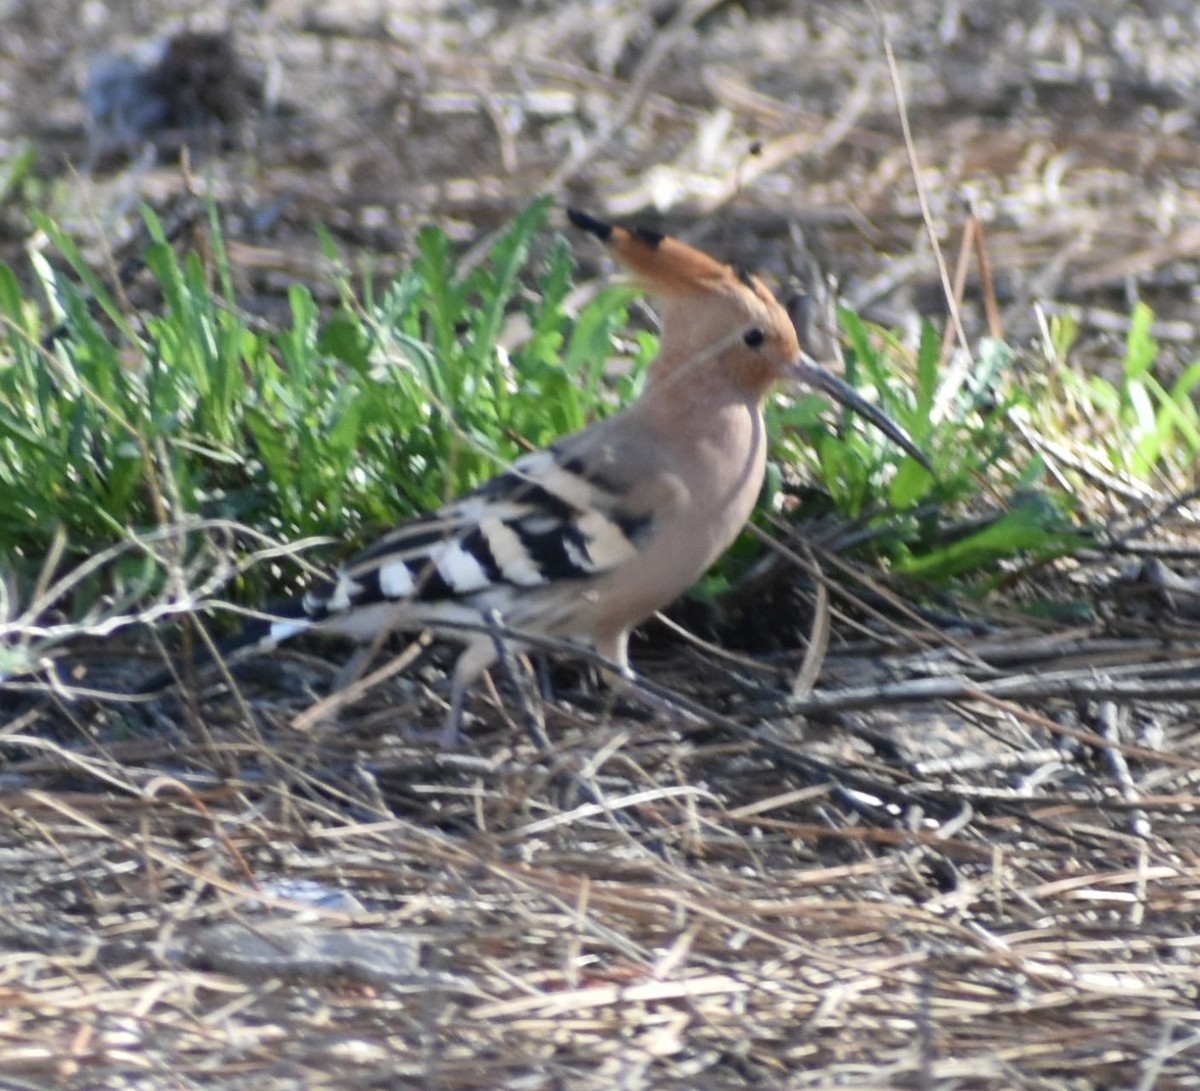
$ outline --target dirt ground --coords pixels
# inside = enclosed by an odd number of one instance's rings
[[[6,43],[0,62],[0,136],[8,153],[23,139],[36,143],[39,173],[55,180],[55,206],[74,230],[117,247],[132,236],[139,199],[167,208],[183,189],[174,139],[161,137],[155,156],[116,116],[89,118],[82,91],[111,58],[188,29],[234,33],[233,50],[259,95],[244,92],[186,53],[169,69],[183,118],[199,122],[214,112],[229,124],[191,139],[196,183],[219,196],[249,296],[278,294],[291,277],[315,278],[315,225],[326,225],[348,249],[402,261],[415,228],[433,218],[470,244],[543,191],[614,217],[637,217],[743,257],[781,282],[811,273],[799,235],[854,305],[895,322],[944,307],[899,126],[878,24],[867,5],[760,3],[412,3],[108,4],[12,1],[3,13]],[[968,206],[983,219],[1007,333],[1016,340],[1036,332],[1034,308],[1080,307],[1088,334],[1108,343],[1138,297],[1151,302],[1161,320],[1159,335],[1188,352],[1197,320],[1200,179],[1195,151],[1200,15],[1185,2],[1095,5],[1088,0],[998,4],[922,1],[887,15],[930,208],[942,244],[953,255]],[[26,231],[8,221],[2,256],[17,259]]]
[[[423,701],[433,668],[389,681],[336,722],[305,720],[327,665],[300,654],[280,667],[271,692],[134,710],[50,692],[0,708],[0,1088],[1185,1088],[1200,1082],[1200,836],[1196,841],[1200,636],[1197,524],[1182,510],[1057,578],[1090,604],[1077,619],[1035,623],[998,605],[965,627],[928,617],[876,625],[834,600],[834,635],[814,692],[781,706],[804,645],[737,659],[652,635],[634,654],[646,675],[706,709],[699,722],[670,722],[588,695],[549,710],[550,753],[527,741],[512,693],[460,754],[434,754],[399,739],[396,707]],[[199,3],[0,0],[0,167],[32,145],[43,202],[101,263],[137,254],[139,201],[170,214],[191,189],[216,195],[244,305],[274,322],[297,278],[328,296],[316,226],[383,273],[402,265],[416,229],[434,219],[470,249],[540,192],[613,218],[660,226],[763,271],[787,294],[831,275],[860,312],[902,326],[946,311],[875,15],[865,4],[584,0]],[[932,223],[952,265],[969,209],[982,221],[1005,336],[1029,345],[1046,316],[1069,312],[1081,322],[1080,359],[1112,369],[1134,300],[1154,307],[1166,378],[1195,359],[1200,338],[1200,8],[1179,2],[919,0],[884,10]],[[187,38],[152,71],[154,126],[104,80],[131,51],[189,31],[231,38]],[[19,201],[0,207],[0,259],[22,268],[32,238]],[[972,338],[987,330],[973,265],[963,311]],[[783,599],[810,626],[812,593],[797,582]]]

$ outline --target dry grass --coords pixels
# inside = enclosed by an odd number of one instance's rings
[[[372,688],[335,721],[311,722],[312,693],[332,668],[300,652],[243,686],[237,702],[219,684],[188,705],[67,700],[68,691],[10,694],[0,812],[0,886],[4,900],[0,1069],[20,1087],[240,1086],[640,1087],[1184,1087],[1196,1067],[1200,837],[1196,834],[1200,628],[1182,612],[1159,616],[1152,637],[1138,603],[1106,622],[1069,630],[989,616],[986,633],[953,635],[940,625],[868,622],[853,643],[838,623],[814,694],[780,699],[799,656],[733,661],[687,645],[641,659],[647,675],[697,713],[611,709],[603,696],[536,702],[554,744],[548,751],[527,741],[511,686],[497,713],[480,695],[470,753],[434,753],[403,741],[403,730],[438,720],[421,668]],[[1084,567],[1072,574],[1112,602],[1119,587]]]
[[[1196,1081],[1200,979],[1197,701],[1196,518],[1186,507],[1106,557],[1036,577],[1039,586],[1094,605],[1087,621],[1039,625],[995,610],[972,632],[913,620],[885,626],[835,599],[831,641],[812,695],[780,705],[803,653],[736,663],[681,646],[638,658],[646,673],[710,712],[702,721],[643,717],[600,701],[555,702],[547,712],[552,753],[538,746],[485,704],[470,755],[433,754],[402,741],[401,729],[437,718],[420,670],[375,688],[339,722],[296,727],[328,671],[299,653],[270,677],[181,706],[93,701],[60,689],[0,693],[0,1083],[5,1087],[538,1087],[1185,1088]],[[695,239],[748,249],[783,282],[802,269],[790,227],[820,235],[854,300],[895,316],[942,305],[869,14],[817,6],[790,22],[784,5],[751,4],[749,19],[718,5],[531,5],[394,7],[385,33],[373,7],[277,4],[237,17],[242,52],[280,59],[294,116],[279,115],[202,167],[241,241],[230,248],[245,291],[270,316],[289,277],[315,275],[314,222],[388,264],[431,214],[473,240],[546,186],[617,215],[663,201],[675,227],[696,216]],[[1137,9],[1102,30],[1086,12],[993,15],[994,5],[926,3],[891,25],[937,225],[951,242],[964,192],[982,214],[1008,335],[1033,328],[1032,300],[1080,308],[1099,356],[1125,313],[1129,277],[1155,302],[1163,340],[1195,341],[1199,196],[1187,136],[1196,41]],[[98,37],[71,2],[33,8],[3,64],[13,86],[56,88],[54,108],[4,105],[5,128],[80,160],[86,151],[69,75]],[[96,207],[109,238],[121,238],[132,193],[170,205],[185,189],[174,165],[80,179],[73,201],[85,230]]]

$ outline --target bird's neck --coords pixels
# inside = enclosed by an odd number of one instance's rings
[[[678,370],[656,378],[648,384],[634,410],[635,414],[667,444],[681,461],[705,465],[721,489],[729,484],[723,480],[730,474],[742,481],[745,474],[760,474],[765,460],[765,427],[762,408],[769,385],[743,383],[736,372],[726,369],[697,368],[693,373]]]

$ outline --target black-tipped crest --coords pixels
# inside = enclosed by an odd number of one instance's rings
[[[631,238],[636,240],[652,250],[657,249],[666,237],[661,233],[642,227],[614,229],[612,225],[598,219],[579,209],[567,208],[567,216],[572,225],[593,235],[607,244],[613,241],[614,233],[618,232],[627,239]]]
[[[602,241],[606,242],[611,238],[613,231],[612,226],[578,209],[568,208],[567,213],[568,218],[572,225],[595,236]]]

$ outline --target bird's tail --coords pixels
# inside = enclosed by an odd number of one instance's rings
[[[269,613],[248,618],[240,633],[198,650],[192,655],[191,664],[192,670],[202,670],[219,660],[229,663],[236,663],[273,650],[286,641],[312,627],[316,620],[311,616],[312,598],[299,596],[273,608]],[[158,672],[139,683],[134,691],[138,695],[152,694],[175,684],[179,678],[179,670],[168,668]]]

